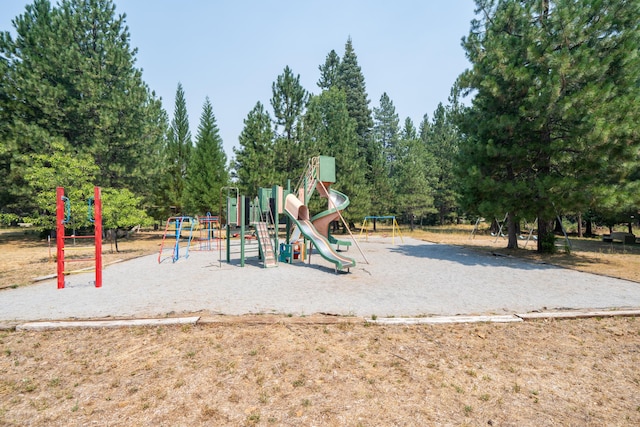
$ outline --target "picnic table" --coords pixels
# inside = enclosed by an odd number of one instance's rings
[[[603,242],[621,242],[625,244],[633,244],[636,242],[636,238],[634,234],[625,232],[613,232],[610,234],[605,234],[602,238]]]

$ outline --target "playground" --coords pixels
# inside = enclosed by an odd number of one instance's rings
[[[245,267],[241,267],[238,260],[231,263],[220,261],[217,252],[192,251],[187,259],[159,264],[156,256],[152,255],[110,265],[103,272],[103,287],[97,290],[93,285],[93,272],[67,276],[65,289],[59,289],[49,280],[32,285],[3,291],[2,320],[6,321],[52,319],[118,317],[153,317],[176,313],[203,311],[210,314],[234,315],[253,314],[275,314],[300,316],[321,313],[344,316],[379,317],[508,314],[557,309],[602,309],[640,307],[640,287],[634,282],[560,268],[546,264],[500,256],[459,247],[434,244],[407,237],[393,245],[390,237],[371,237],[360,244],[369,264],[351,249],[347,252],[356,259],[357,265],[348,273],[334,273],[333,264],[312,252],[310,256],[311,263],[279,263],[277,268],[264,268],[257,256],[246,259]]]
[[[639,268],[635,246],[598,241],[599,249],[582,253],[578,244],[570,258],[516,257],[498,248],[494,237],[445,232],[418,236],[379,225],[378,233],[363,226],[348,245],[343,241],[340,250],[319,232],[324,216],[339,215],[336,208],[313,219],[300,203],[290,199],[284,208],[304,236],[316,243],[304,254],[292,244],[276,266],[269,266],[258,229],[250,239],[241,226],[237,236],[222,237],[208,246],[201,240],[186,253],[181,229],[192,220],[176,216],[162,234],[146,240],[147,250],[132,250],[122,243],[122,255],[104,253],[99,288],[95,270],[63,276],[63,287],[55,275],[29,285],[3,289],[0,323],[9,330],[0,332],[1,347],[0,423],[9,425],[87,424],[99,418],[103,424],[183,425],[637,425],[640,421],[637,372],[640,326],[636,317],[607,317],[610,310],[629,313],[640,306]],[[84,327],[40,332],[21,328],[34,321],[146,319],[183,321],[177,325],[134,326],[113,329]],[[427,320],[484,319],[488,316],[506,323],[416,324]],[[39,254],[21,266],[24,271],[47,260],[45,245],[26,248]],[[7,266],[14,266],[21,252],[0,239]],[[319,184],[335,207],[344,206],[348,198]],[[557,320],[552,314],[578,315],[590,311],[592,317]],[[382,221],[396,218],[368,217],[362,221]],[[125,262],[114,257],[135,254]],[[240,207],[246,200],[234,197]]]
[[[4,425],[88,424],[99,418],[103,424],[170,425],[446,425],[550,425],[633,425],[640,423],[637,371],[640,324],[635,317],[598,318],[497,323],[393,326],[363,322],[362,317],[393,315],[391,307],[401,307],[401,315],[449,313],[442,307],[463,304],[474,309],[452,314],[481,314],[476,301],[504,298],[523,306],[494,305],[490,313],[505,314],[519,309],[569,309],[578,305],[564,305],[571,295],[600,293],[599,302],[582,301],[581,309],[638,307],[637,299],[623,293],[638,287],[634,283],[502,255],[490,235],[469,240],[468,233],[444,231],[415,237],[405,232],[404,242],[373,234],[360,242],[371,264],[360,263],[348,273],[335,274],[332,264],[313,253],[309,263],[280,263],[277,268],[265,268],[257,257],[247,258],[246,264],[219,262],[217,252],[194,251],[187,259],[157,264],[161,236],[142,236],[123,242],[120,257],[135,254],[134,259],[117,263],[106,250],[102,288],[93,287],[93,272],[69,276],[66,288],[57,290],[55,278],[18,288],[1,290],[3,319],[22,319],[8,324],[47,319],[105,319],[153,316],[159,318],[195,316],[201,319],[197,325],[0,332],[2,370],[0,420]],[[637,256],[615,243],[610,251],[575,252],[572,256],[605,274],[618,264],[638,273]],[[25,240],[8,251],[7,240],[0,239],[2,251],[15,264],[21,252],[37,252],[31,265],[46,264],[46,246]],[[541,302],[545,296],[556,294],[557,300]],[[566,272],[571,279],[557,281]]]

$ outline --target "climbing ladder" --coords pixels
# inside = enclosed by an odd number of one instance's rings
[[[79,236],[75,235],[69,236],[65,236],[65,224],[70,222],[71,211],[70,200],[65,196],[64,187],[57,187],[56,192],[56,232],[57,254],[57,288],[62,290],[65,286],[64,276],[71,274],[87,272],[93,270],[95,271],[95,287],[99,289],[102,285],[102,212],[101,191],[100,187],[94,187],[94,196],[88,199],[88,210],[87,215],[88,219],[94,226],[94,235]],[[95,256],[94,257],[72,258],[67,258],[65,254],[67,250],[78,249],[78,247],[65,247],[65,239],[93,239]],[[70,271],[65,269],[65,264],[73,262],[94,262],[94,268]],[[82,250],[87,247],[81,247]]]
[[[260,250],[264,265],[264,267],[273,267],[277,266],[277,262],[274,249],[272,242],[271,236],[269,232],[268,223],[264,221],[259,222],[255,223],[256,231],[256,235],[258,239]]]
[[[318,176],[318,172],[320,165],[320,157],[314,157],[309,159],[307,167],[301,177],[294,194],[296,194],[299,200],[304,201],[304,205],[308,203],[316,187]]]

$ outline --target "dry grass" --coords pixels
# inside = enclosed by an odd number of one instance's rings
[[[498,324],[398,326],[369,325],[358,319],[316,316],[301,318],[263,316],[223,318],[197,326],[32,332],[0,331],[0,425],[13,426],[91,425],[284,425],[371,426],[375,425],[568,426],[640,425],[640,318],[589,319]],[[542,259],[574,268],[638,280],[639,272],[636,249],[586,240],[575,244],[571,255],[560,254]],[[55,264],[48,264],[46,242],[0,235],[0,279],[11,284],[27,284],[32,277],[55,272]],[[539,257],[532,251],[505,252],[502,243],[484,235],[470,241],[468,231],[455,229],[414,235],[428,240],[467,245],[512,256]],[[119,259],[158,251],[158,235],[146,235],[121,243],[122,254],[104,254]]]
[[[5,425],[129,425],[290,425],[365,426],[396,425],[595,426],[640,424],[640,374],[637,369],[640,358],[640,321],[634,318],[574,320],[504,324],[391,327],[348,323],[310,324],[287,323],[285,319],[265,318],[263,324],[237,323],[183,327],[27,332],[5,332],[1,337],[0,424]]]

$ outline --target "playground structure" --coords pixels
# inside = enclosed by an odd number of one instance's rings
[[[220,248],[221,230],[220,220],[219,216],[212,216],[210,212],[207,212],[206,216],[200,217],[196,217],[196,227],[197,235],[194,239],[195,244],[192,250],[201,251],[212,251]]]
[[[196,222],[191,216],[177,216],[175,217],[169,217],[166,224],[158,256],[158,264],[170,258],[162,256],[165,249],[165,241],[167,240],[167,236],[171,233],[173,234],[174,242],[172,246],[172,252],[170,257],[174,263],[181,258],[188,258],[192,238]],[[187,236],[183,236],[183,232],[188,233]],[[184,255],[179,255],[184,252]]]
[[[322,257],[335,265],[336,271],[347,269],[356,265],[355,259],[340,254],[333,248],[329,230],[330,223],[339,218],[351,236],[353,242],[357,243],[341,213],[349,204],[348,196],[329,187],[336,182],[335,165],[335,158],[326,156],[318,156],[309,160],[308,165],[294,193],[286,195],[284,203],[284,209],[285,213],[305,239],[309,241],[310,245],[309,255],[314,245]],[[318,191],[319,197],[328,199],[328,209],[313,216],[309,216],[308,204],[314,191]],[[345,244],[334,238],[332,242]],[[365,259],[364,255],[358,245],[360,252]],[[293,233],[294,237],[298,233]]]
[[[212,251],[214,238],[220,253],[219,262],[223,260],[223,246],[226,253],[226,263],[232,263],[232,255],[239,255],[241,268],[245,266],[248,251],[255,250],[263,267],[276,267],[279,261],[288,263],[309,261],[314,246],[323,258],[335,265],[336,272],[355,266],[355,260],[338,253],[341,245],[348,248],[352,242],[338,239],[330,233],[330,223],[340,219],[356,245],[358,245],[341,213],[349,204],[349,197],[330,187],[336,181],[335,166],[335,157],[319,156],[311,159],[295,190],[291,191],[290,181],[285,189],[277,185],[270,188],[259,188],[257,197],[252,200],[240,194],[236,187],[222,187],[220,197],[220,216],[192,217],[170,217],[167,222],[158,258],[159,264],[170,257],[163,257],[168,236],[174,236],[170,258],[175,262],[182,258],[188,258],[189,249],[194,241],[198,243],[198,250]],[[310,218],[307,205],[315,191],[328,201],[328,208]],[[286,218],[284,242],[280,242],[279,235],[282,217]],[[197,238],[192,237],[195,229],[199,234]],[[366,257],[358,247],[365,261]]]
[[[71,274],[88,272],[87,269],[71,271],[64,268],[67,263],[80,262],[94,262],[95,280],[95,287],[98,288],[102,287],[102,212],[101,189],[97,185],[94,189],[94,196],[89,198],[87,202],[87,218],[94,226],[94,235],[79,236],[77,235],[66,236],[65,231],[65,225],[71,222],[71,204],[69,199],[65,195],[64,187],[57,187],[56,192],[56,233],[57,255],[57,288],[62,290],[65,286],[64,276]],[[66,257],[66,251],[81,249],[86,250],[87,246],[79,247],[71,247],[65,246],[65,239],[92,239],[94,244],[94,257],[72,258]]]
[[[402,233],[398,224],[395,216],[366,216],[363,221],[360,233],[360,239],[363,233],[365,234],[365,239],[368,240],[368,236],[370,232],[369,226],[372,226],[374,231],[376,230],[376,225],[378,221],[390,221],[391,223],[392,244],[395,244],[395,237],[397,233],[400,237],[402,242],[404,242]]]

